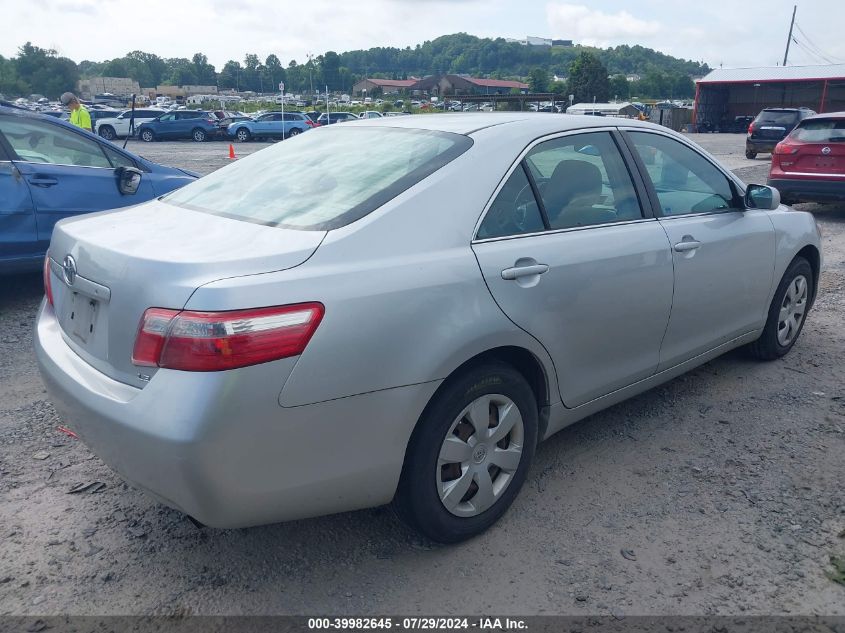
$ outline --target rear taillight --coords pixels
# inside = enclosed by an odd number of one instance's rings
[[[316,125],[314,121],[309,119],[308,118],[305,122],[307,126],[311,127],[315,127]]]
[[[43,268],[43,281],[45,294],[48,302],[51,306],[54,305],[51,280],[51,266],[49,253],[47,253],[45,257]]]
[[[747,134],[750,135],[754,132],[754,122],[750,123],[747,132]]]
[[[222,312],[197,312],[150,308],[142,315],[132,355],[133,365],[152,366],[188,371],[218,371],[247,366],[298,355],[302,353],[323,317],[324,307],[319,303],[305,303],[285,306]]]

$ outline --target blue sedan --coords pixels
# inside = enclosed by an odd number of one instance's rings
[[[55,223],[65,217],[137,204],[165,194],[196,179],[197,175],[183,170],[161,166],[134,155],[101,138],[58,119],[19,109],[0,106],[0,274],[37,270],[43,261]]]

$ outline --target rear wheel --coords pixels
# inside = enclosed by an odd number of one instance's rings
[[[140,136],[141,140],[147,142],[151,142],[155,140],[155,136],[151,129],[145,129],[140,132]]]
[[[292,128],[288,133],[288,137],[293,137],[298,135],[303,131],[298,128]]]
[[[241,127],[236,132],[236,139],[240,142],[248,142],[252,136],[250,132],[247,128]]]
[[[207,140],[207,134],[204,129],[199,128],[195,128],[192,132],[192,137],[195,142],[203,142]]]
[[[531,387],[515,369],[505,363],[491,363],[476,368],[449,381],[429,404],[418,423],[410,442],[394,504],[396,511],[405,522],[432,540],[444,543],[458,542],[475,536],[493,525],[506,511],[518,493],[525,479],[536,447],[538,431],[537,403]]]
[[[749,159],[755,159],[758,153],[752,150],[746,149],[745,154],[746,158]]]
[[[774,360],[787,354],[795,343],[803,328],[810,301],[814,280],[812,267],[806,259],[799,257],[792,262],[785,273],[776,291],[768,313],[767,321],[763,333],[759,339],[749,345],[750,352],[759,360]]]
[[[99,130],[98,129],[98,134],[103,138],[110,141],[116,139],[116,134],[114,128],[108,125],[104,126],[101,126]]]

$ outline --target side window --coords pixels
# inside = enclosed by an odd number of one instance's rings
[[[285,121],[301,121],[303,116],[295,113],[285,113],[284,118]]]
[[[620,152],[609,132],[593,132],[563,137],[544,142],[532,149],[526,157],[525,162],[537,184],[551,229],[568,228],[642,219],[642,212],[632,181]]]
[[[51,125],[40,121],[21,118],[1,117],[0,122],[0,131],[8,141],[16,155],[23,161],[38,163],[110,168],[111,165],[97,142],[55,125]]]
[[[481,239],[538,232],[545,230],[541,214],[527,177],[524,171],[523,165],[519,165],[506,182],[489,209],[477,233],[477,238]]]
[[[162,121],[171,121],[175,120],[176,116],[175,114],[171,113],[161,116],[159,120]]]
[[[113,167],[117,168],[121,166],[130,167],[137,167],[134,161],[120,152],[113,149],[104,144],[102,147],[103,151],[105,152]]]
[[[628,132],[645,166],[656,191],[663,216],[671,216],[713,212],[741,208],[731,184],[727,177],[709,161],[692,149],[678,141],[662,135],[642,132]]]

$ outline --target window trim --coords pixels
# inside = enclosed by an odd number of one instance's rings
[[[734,212],[744,212],[750,210],[744,204],[744,197],[747,185],[733,173],[726,170],[720,165],[685,138],[649,128],[631,127],[620,127],[619,132],[627,147],[646,189],[655,217],[661,220],[718,215]],[[648,133],[674,140],[682,144],[710,164],[727,179],[737,199],[742,203],[742,207],[674,215],[664,215],[655,187],[654,187],[645,165],[636,149],[634,142],[628,132]]]
[[[582,128],[549,134],[534,139],[523,149],[505,173],[485,205],[474,227],[471,244],[477,244],[503,240],[593,229],[652,221],[656,219],[653,209],[653,203],[644,184],[640,181],[641,175],[631,162],[630,150],[619,134],[619,128],[615,126],[596,127]],[[534,147],[542,143],[559,138],[596,132],[608,132],[615,144],[631,181],[638,199],[643,217],[638,219],[583,226],[556,229],[548,228],[542,232],[524,233],[486,238],[478,238],[478,231],[497,197],[516,169],[522,166],[526,157]],[[533,176],[527,167],[523,167],[531,185],[532,193],[537,201],[538,192]],[[537,202],[545,226],[549,228],[549,222],[542,201]]]

